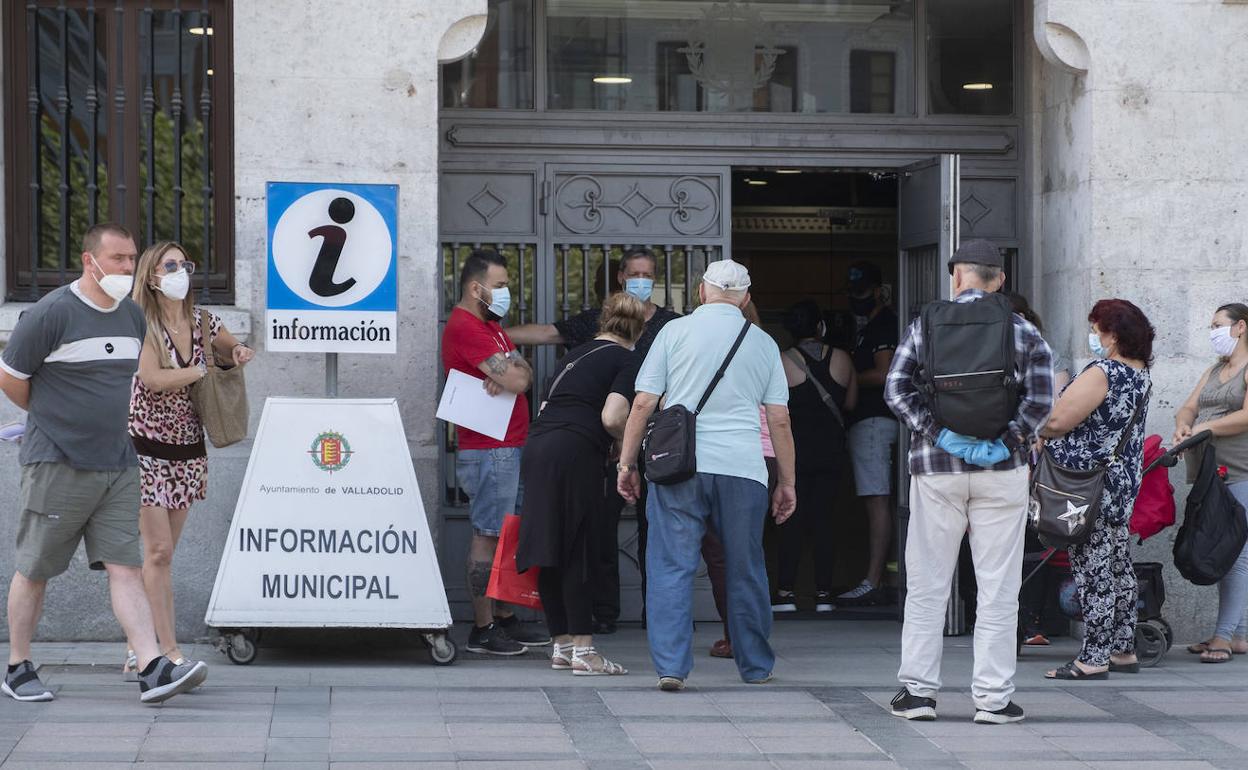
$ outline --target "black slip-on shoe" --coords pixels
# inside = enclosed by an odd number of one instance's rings
[[[995,711],[977,710],[973,722],[981,724],[1006,724],[1024,721],[1025,716],[1023,710],[1011,701],[1003,708]]]
[[[937,719],[935,699],[916,696],[910,693],[907,688],[902,688],[890,703],[892,715],[910,720],[923,721],[933,721]]]

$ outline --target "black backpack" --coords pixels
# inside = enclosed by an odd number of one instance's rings
[[[990,293],[973,302],[937,301],[925,305],[920,316],[924,352],[918,376],[920,388],[926,393],[934,419],[939,425],[956,433],[980,439],[997,439],[1005,433],[1018,408],[1018,383],[1015,371],[1015,331],[1012,305],[1008,299],[996,293]]]
[[[1193,487],[1187,498],[1183,522],[1178,531],[1173,549],[1175,565],[1184,578],[1197,585],[1212,585],[1224,577],[1238,558],[1248,538],[1248,522],[1245,518],[1245,510],[1217,474],[1215,448],[1207,443],[1202,452],[1199,470]]]

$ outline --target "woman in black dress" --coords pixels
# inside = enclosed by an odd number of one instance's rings
[[[834,531],[834,508],[840,498],[839,479],[848,459],[846,443],[846,415],[857,403],[856,371],[850,354],[822,343],[826,330],[822,312],[813,300],[805,300],[789,308],[783,321],[795,344],[781,355],[789,387],[789,405],[796,455],[797,511],[779,530],[777,591],[772,604],[774,612],[795,612],[797,608],[796,585],[799,563],[808,543],[813,553],[816,593],[815,612],[831,612],[834,608],[832,591]]]
[[[627,674],[627,670],[603,657],[593,646],[593,557],[605,508],[604,469],[613,440],[623,435],[640,360],[632,351],[645,326],[645,306],[628,293],[617,292],[603,306],[598,337],[569,351],[561,362],[539,415],[531,426],[521,464],[521,476],[525,491],[516,561],[518,571],[540,567],[538,586],[554,645],[551,668],[583,676]]]

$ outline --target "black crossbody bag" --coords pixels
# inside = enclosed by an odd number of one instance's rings
[[[1032,471],[1028,522],[1045,546],[1062,549],[1086,543],[1091,534],[1101,506],[1105,475],[1109,466],[1118,461],[1118,457],[1131,435],[1143,406],[1149,401],[1151,386],[1136,407],[1108,463],[1088,470],[1071,469],[1058,463],[1046,447],[1041,453],[1036,466]]]
[[[645,462],[645,476],[648,481],[662,485],[676,484],[692,478],[696,473],[696,418],[705,405],[742,343],[752,324],[746,320],[732,347],[708,386],[695,410],[691,411],[679,404],[672,405],[656,413],[648,420],[642,442],[642,451]]]

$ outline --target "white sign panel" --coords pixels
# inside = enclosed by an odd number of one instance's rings
[[[214,627],[267,626],[291,627],[310,626],[445,628],[452,620],[396,401],[392,399],[316,399],[268,398],[266,403],[219,567],[205,622]]]
[[[266,313],[266,347],[273,352],[395,353],[397,341],[397,186],[389,185],[323,184],[270,182],[267,186],[268,244]]]

